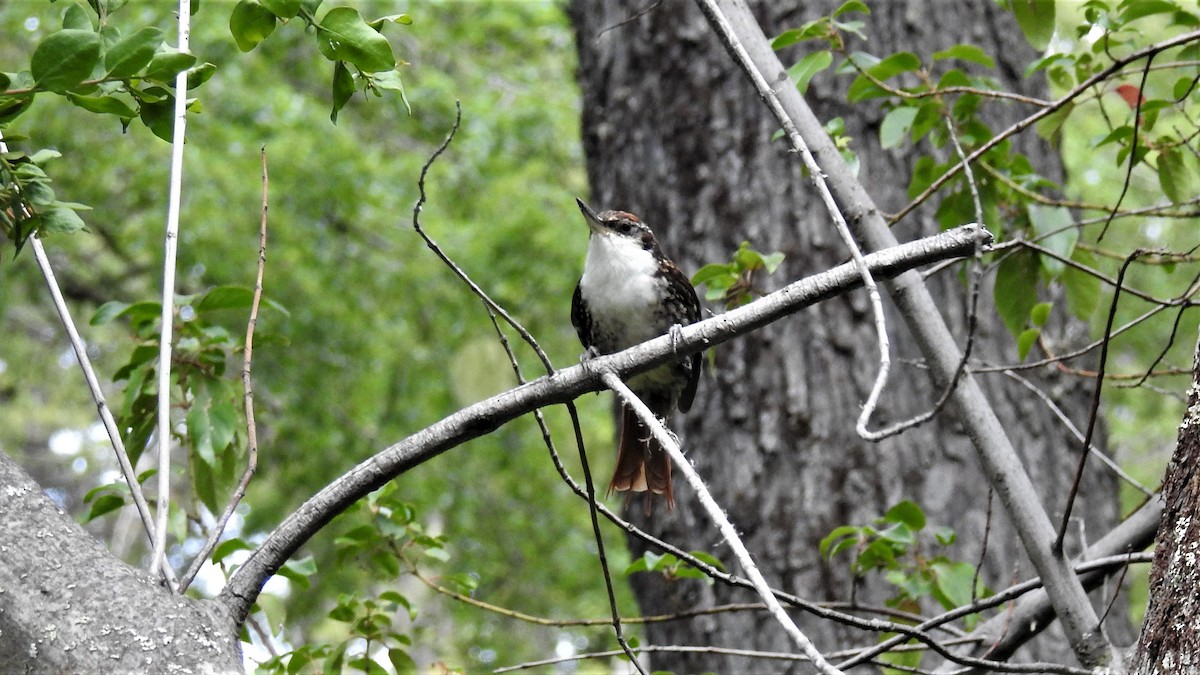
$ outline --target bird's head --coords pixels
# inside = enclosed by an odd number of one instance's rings
[[[596,214],[585,202],[577,198],[577,203],[584,216],[592,236],[613,236],[627,238],[639,241],[648,250],[658,247],[652,230],[635,215],[624,211],[608,210]]]

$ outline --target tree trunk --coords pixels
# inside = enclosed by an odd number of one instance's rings
[[[0,452],[0,557],[0,662],[3,672],[48,673],[131,672],[161,673],[236,672],[243,671],[237,629],[231,617],[217,603],[173,595],[143,571],[135,570],[114,557],[48,498],[39,486],[4,453]]]
[[[799,316],[718,349],[691,412],[674,423],[691,458],[737,526],[772,584],[815,601],[850,599],[852,585],[846,558],[820,559],[817,542],[838,525],[867,523],[903,498],[923,506],[932,524],[951,526],[960,537],[948,555],[973,563],[983,557],[982,580],[995,589],[1034,574],[998,505],[991,509],[988,486],[966,436],[948,415],[877,445],[859,439],[853,425],[878,367],[878,348],[866,294],[859,292],[811,308]],[[787,261],[773,277],[755,280],[767,290],[849,258],[796,157],[770,138],[778,127],[691,2],[660,2],[638,16],[647,3],[573,1],[569,9],[577,31],[583,104],[583,132],[594,206],[636,212],[659,234],[664,250],[690,274],[707,262],[727,260],[743,239],[762,252],[783,251]],[[976,44],[998,60],[996,75],[1004,86],[1042,95],[1029,84],[1014,81],[1033,54],[1010,17],[989,0],[956,2],[914,1],[874,3],[865,31],[876,56],[907,49],[923,57],[960,42]],[[981,381],[1055,519],[1061,511],[1080,445],[1035,396],[1008,379],[994,375]],[[816,78],[806,97],[824,119],[842,116],[861,161],[861,177],[881,208],[896,210],[907,202],[906,189],[914,156],[880,151],[877,138],[884,111],[871,101],[851,106],[843,101],[848,79]],[[738,613],[647,625],[646,642],[657,645],[704,645],[787,652],[791,646],[783,631],[764,614]],[[877,429],[929,409],[938,396],[923,371],[907,364],[920,357],[902,323],[889,307],[894,374],[871,426]],[[644,613],[655,614],[750,599],[744,591],[636,574],[631,581]],[[707,550],[726,562],[730,558],[685,486],[679,486],[676,509],[643,519],[638,506],[628,513],[654,533],[686,549]],[[1077,507],[1073,532],[1104,533],[1117,519],[1114,480],[1091,463]],[[750,672],[763,663],[713,654],[654,654],[653,668],[685,672]],[[829,12],[838,3],[763,2],[755,10],[768,36]],[[995,361],[1015,362],[1014,342],[984,300],[973,353]],[[1030,375],[1074,420],[1085,420],[1088,384],[1044,372]],[[801,626],[823,651],[869,643],[876,638],[801,615]],[[930,280],[952,327],[962,336],[966,322],[963,286],[951,273]],[[898,225],[901,240],[937,231],[933,203]],[[1058,177],[1062,170],[1036,139],[1016,142],[1043,175]],[[890,592],[874,580],[857,592],[859,601],[879,605]],[[1029,653],[1040,658],[1070,658],[1063,645],[1050,642]],[[1106,626],[1117,640],[1130,632],[1117,609]],[[993,129],[1028,111],[1007,108],[993,113]],[[1063,335],[1078,336],[1080,326],[1066,326]],[[635,556],[645,544],[631,540]]]
[[[1200,673],[1200,606],[1197,602],[1197,590],[1200,586],[1200,572],[1195,553],[1200,539],[1200,467],[1200,342],[1198,342],[1193,368],[1193,383],[1188,392],[1188,405],[1180,426],[1176,449],[1166,471],[1162,491],[1164,511],[1156,539],[1155,554],[1150,576],[1150,600],[1133,664],[1129,671],[1137,675],[1153,675],[1159,673]]]

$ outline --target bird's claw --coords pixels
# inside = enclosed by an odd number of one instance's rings
[[[598,357],[602,354],[596,346],[593,345],[586,348],[584,352],[580,356],[580,362],[583,363]]]
[[[678,345],[682,338],[682,325],[678,324],[673,324],[669,329],[668,334],[671,339],[671,344],[673,353],[678,353]]]

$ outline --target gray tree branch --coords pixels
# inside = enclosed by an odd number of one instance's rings
[[[683,328],[677,341],[666,335],[618,353],[600,357],[542,378],[469,406],[387,448],[348,471],[316,494],[282,522],[231,578],[219,597],[239,623],[248,613],[266,580],[304,543],[348,506],[406,471],[462,443],[485,434],[515,418],[545,406],[564,403],[586,393],[602,389],[601,373],[612,372],[625,376],[644,371],[683,355],[698,352],[771,323],[803,308],[861,286],[861,276],[853,264],[847,263],[825,272],[805,278],[745,306]],[[937,260],[968,256],[991,241],[991,234],[977,225],[970,225],[865,256],[874,278],[889,278]]]
[[[995,413],[975,379],[967,373],[960,381],[951,398],[952,410],[969,435],[984,468],[1041,579],[1077,657],[1085,667],[1117,666],[1122,661],[1101,630],[1099,619],[1064,555],[1051,549],[1056,533],[1029,477]],[[785,129],[794,125],[824,170],[826,179],[850,224],[867,249],[886,249],[898,242],[869,195],[842,158],[821,125],[792,82],[753,15],[743,0],[696,0],[700,8],[733,57],[748,72],[751,81],[774,83],[774,88],[757,88],[764,101],[777,101],[780,105],[768,105]],[[953,381],[962,355],[936,304],[918,273],[900,274],[887,285],[925,357],[936,385],[944,388]],[[738,55],[744,50],[753,63],[747,65]]]

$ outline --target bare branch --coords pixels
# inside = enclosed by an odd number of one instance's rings
[[[756,591],[767,607],[768,611],[780,624],[817,670],[828,675],[841,675],[842,671],[832,666],[783,609],[734,527],[710,493],[703,481],[682,452],[677,441],[645,403],[612,372],[606,372],[601,377],[602,381],[628,406],[634,411],[671,459],[693,490],[701,506],[716,526]]]
[[[183,158],[186,126],[187,73],[183,70],[176,77],[168,208],[164,238],[164,248],[159,355],[157,373],[158,386],[157,429],[157,517],[150,569],[165,569],[169,567],[165,554],[170,501],[171,433],[170,413],[171,377],[171,362],[176,264],[182,184]],[[190,22],[190,0],[178,0],[178,52],[187,53],[189,48]]]
[[[868,430],[867,425],[887,382],[891,364],[890,349],[885,316],[879,291],[858,245],[850,231],[845,218],[826,181],[824,172],[795,125],[784,109],[782,102],[763,75],[755,66],[736,32],[716,0],[696,0],[712,27],[717,31],[730,54],[748,75],[759,95],[781,124],[795,152],[799,153],[819,196],[833,220],[836,230],[849,251],[852,259],[862,278],[872,309],[879,350],[879,368],[871,390],[856,422],[856,432],[866,440],[877,441],[885,438]]]
[[[244,411],[247,427],[247,466],[234,492],[215,526],[210,533],[204,545],[181,580],[179,587],[180,592],[186,591],[215,547],[235,509],[245,495],[250,481],[256,473],[258,458],[257,433],[254,413],[251,368],[254,336],[262,294],[266,256],[268,201],[268,179],[266,150],[264,145],[260,152],[262,165],[262,200],[260,224],[260,235],[257,273],[243,351],[243,361],[242,374]]]
[[[110,410],[82,338],[71,315],[46,252],[38,234],[34,233],[30,237],[35,260],[47,285],[54,307],[82,370],[102,423],[108,436],[123,477],[129,489],[136,508],[150,542],[154,541],[154,519],[138,481],[135,469],[131,463],[115,420]],[[168,567],[161,569],[161,577],[171,586],[175,585],[175,577],[173,571]],[[0,133],[0,152],[8,152],[8,148]]]
[[[355,467],[318,492],[282,523],[234,574],[220,596],[235,617],[244,617],[267,579],[304,543],[342,510],[395,477],[457,445],[487,433],[510,420],[538,408],[568,401],[601,387],[599,376],[602,370],[629,376],[747,333],[822,300],[859,286],[862,280],[853,265],[844,264],[829,271],[799,280],[769,295],[724,314],[684,327],[677,336],[662,336],[619,353],[598,357],[587,363],[569,368],[471,405],[389,447]],[[973,254],[976,247],[990,241],[990,234],[980,228],[967,226],[866,256],[874,277],[886,279],[918,266],[946,258]]]
[[[973,377],[967,375],[953,391],[951,405],[975,447],[981,463],[1035,568],[1044,580],[1072,648],[1082,664],[1089,667],[1116,664],[1121,657],[1098,628],[1098,616],[1064,557],[1050,550],[1056,532],[1025,469],[996,414]],[[784,86],[777,92],[784,110],[771,108],[782,126],[795,125],[821,162],[824,172],[858,237],[870,248],[883,249],[895,244],[895,236],[856,176],[849,168],[796,87]],[[951,382],[962,356],[933,298],[917,273],[898,276],[888,288],[930,367],[935,384],[945,387]],[[773,78],[787,72],[746,4],[733,0],[713,0],[727,18],[754,62],[748,69]],[[1051,111],[1048,107],[997,137],[967,157],[967,164],[1007,136],[1028,126]],[[964,163],[960,162],[934,183],[924,197],[958,173]],[[1188,40],[1179,38],[1153,46],[1157,51]],[[723,27],[710,19],[717,34],[728,44]],[[1198,30],[1187,39],[1200,38]],[[733,49],[734,60],[743,63]]]

